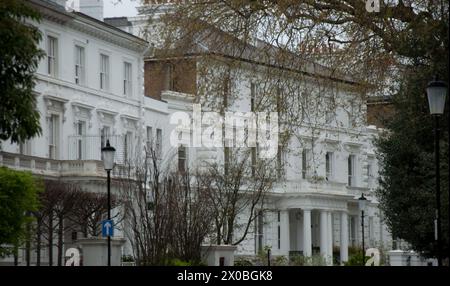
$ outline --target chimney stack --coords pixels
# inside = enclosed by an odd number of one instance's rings
[[[73,9],[81,13],[85,14],[98,20],[103,21],[103,0],[74,0],[73,3]]]

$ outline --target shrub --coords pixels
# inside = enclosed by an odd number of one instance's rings
[[[239,257],[235,259],[234,266],[253,266],[253,264],[251,260],[243,257]]]
[[[293,266],[322,266],[326,265],[326,261],[324,257],[319,254],[314,254],[314,255],[310,257],[306,257],[302,255],[295,255],[290,258],[290,265]]]
[[[288,260],[286,256],[280,255],[282,256],[275,256],[272,260],[272,264],[275,266],[285,266],[289,265]]]

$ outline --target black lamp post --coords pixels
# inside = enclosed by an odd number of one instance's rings
[[[358,200],[359,209],[361,210],[361,224],[362,242],[362,252],[363,266],[365,266],[365,252],[364,227],[364,212],[366,207],[367,201],[367,200],[364,196],[364,194],[362,194],[360,198]]]
[[[110,172],[113,168],[114,166],[114,162],[115,148],[111,147],[108,139],[104,148],[103,146],[101,150],[103,157],[104,169],[106,170],[107,174],[107,200],[108,220],[111,220],[111,208],[110,187]],[[109,234],[107,238],[108,244],[108,266],[111,266],[111,235]]]
[[[439,118],[444,112],[447,89],[445,82],[437,80],[437,77],[434,80],[428,83],[426,91],[427,92],[430,114],[434,117],[435,123],[434,127],[435,139],[435,152],[436,192],[437,230],[438,264],[440,266],[442,266],[442,247],[441,224],[441,217],[440,184],[440,148],[439,143],[440,137]]]

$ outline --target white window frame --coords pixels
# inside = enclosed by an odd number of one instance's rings
[[[350,153],[347,159],[347,165],[348,179],[347,184],[352,187],[356,186],[356,163],[356,155]]]
[[[256,214],[255,223],[255,254],[257,254],[261,251],[264,250],[264,243],[265,245],[264,238],[264,223],[265,219],[264,216],[264,212],[261,210],[257,210],[255,216]]]
[[[108,54],[104,53],[100,53],[100,57],[99,76],[99,86],[101,90],[108,91],[110,90],[110,57]]]
[[[128,130],[127,130],[124,135],[124,142],[123,146],[124,158],[124,163],[127,163],[128,160],[133,159],[131,156],[133,155],[134,134],[132,131]]]
[[[76,43],[74,48],[75,52],[74,59],[74,80],[76,84],[81,85],[85,85],[86,71],[86,50],[84,46]]]
[[[48,132],[49,130],[48,139],[48,157],[51,159],[59,159],[60,153],[60,144],[61,122],[61,115],[56,113],[51,113],[49,116],[49,126]],[[54,120],[56,117],[56,121]]]
[[[127,96],[132,96],[132,68],[133,66],[131,62],[125,61],[124,60],[123,67],[123,94]]]
[[[58,58],[59,60],[58,54],[59,50],[58,47],[59,43],[59,39],[56,35],[52,34],[47,34],[46,37],[46,43],[47,65],[47,73],[49,76],[56,77],[58,76]],[[51,43],[55,44],[52,47]]]
[[[77,146],[76,153],[77,151],[77,160],[82,160],[86,158],[86,137],[87,125],[86,121],[80,120],[76,122],[76,126]]]
[[[178,171],[181,172],[185,172],[187,169],[188,155],[188,151],[186,146],[185,145],[182,145],[178,146],[177,154],[178,156]],[[180,152],[182,155],[184,156],[180,156]],[[183,153],[184,151],[184,155]]]
[[[334,156],[334,152],[328,151],[327,150],[325,157],[325,167],[326,179],[329,181],[333,180],[334,176],[334,160],[335,162]]]
[[[153,146],[151,145],[154,143],[153,140],[153,127],[151,126],[147,126],[146,129],[146,146],[148,154],[148,155],[152,155],[149,152],[151,151]]]
[[[156,131],[156,139],[155,146],[156,158],[158,159],[162,159],[162,147],[163,135],[163,131],[161,128],[157,128]]]
[[[302,179],[308,179],[311,173],[311,165],[312,153],[311,149],[306,149],[305,147],[302,151],[302,156],[301,165],[302,163],[301,169],[301,173]]]

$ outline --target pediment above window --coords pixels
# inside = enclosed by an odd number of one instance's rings
[[[115,124],[116,117],[118,113],[115,111],[107,109],[99,108],[97,108],[98,119],[102,124],[110,126],[114,126]]]
[[[139,118],[131,115],[122,114],[120,116],[122,123],[123,127],[127,129],[136,129],[138,128],[138,124]]]

